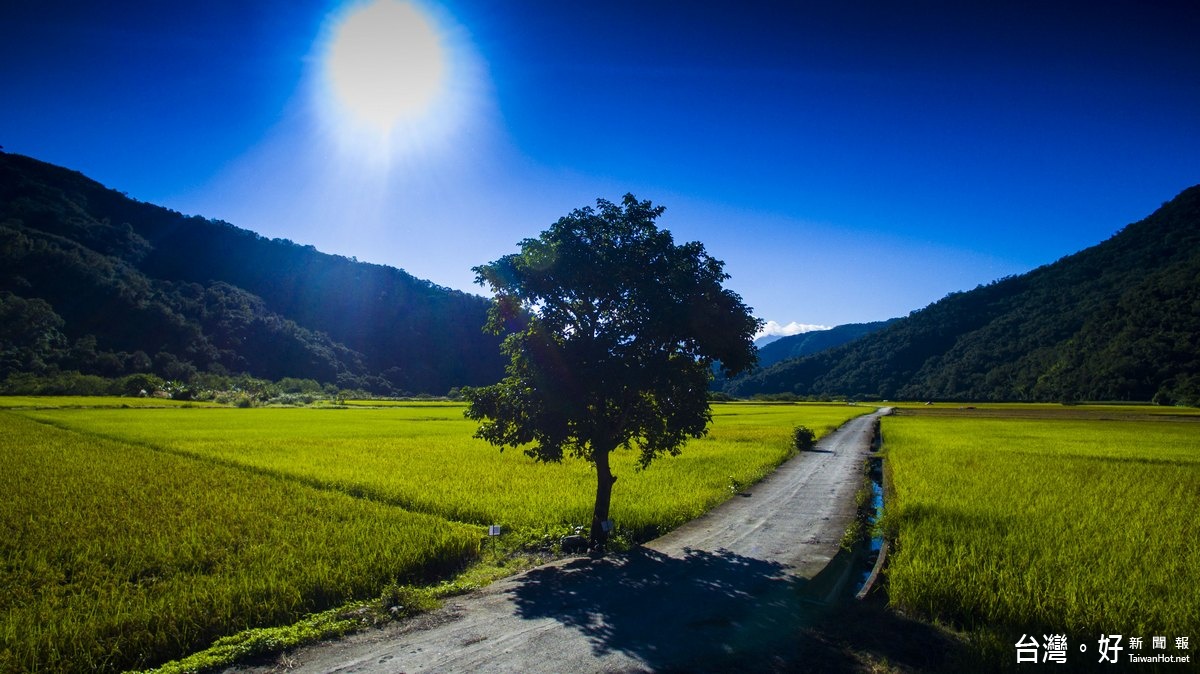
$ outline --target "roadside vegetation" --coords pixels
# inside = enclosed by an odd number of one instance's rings
[[[1200,418],[1191,410],[1122,406],[993,405],[980,407],[911,407],[883,421],[887,491],[884,527],[894,546],[889,561],[888,592],[895,607],[963,630],[982,658],[993,665],[1013,660],[1014,644],[1024,635],[1067,634],[1073,651],[1067,659],[1094,662],[1097,637],[1104,633],[1143,638],[1148,650],[1152,636],[1195,638],[1200,630],[1200,522]],[[1085,656],[1078,652],[1079,643],[1093,647]]]
[[[437,599],[518,569],[525,563],[515,552],[555,555],[557,538],[588,522],[593,478],[583,461],[544,466],[514,450],[503,452],[471,437],[475,424],[463,418],[461,405],[413,403],[373,409],[164,407],[151,409],[100,407],[49,408],[50,398],[12,402],[0,415],[0,526],[9,533],[0,543],[0,606],[3,610],[0,671],[113,671],[152,666],[207,648],[220,638],[230,636],[199,662],[205,666],[349,629],[427,606]],[[642,472],[635,468],[637,450],[613,454],[621,500],[613,512],[620,544],[639,541],[677,526],[732,495],[731,485],[754,483],[793,453],[790,431],[800,423],[823,434],[871,408],[849,406],[716,404],[710,435],[687,444],[682,454]],[[502,525],[499,541],[486,538],[487,524]]]

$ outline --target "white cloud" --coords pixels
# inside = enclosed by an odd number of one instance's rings
[[[832,326],[828,326],[811,324],[803,324],[792,321],[786,324],[781,324],[775,321],[771,320],[765,323],[755,336],[755,340],[767,336],[781,337],[794,335],[808,332],[826,330],[831,329]]]

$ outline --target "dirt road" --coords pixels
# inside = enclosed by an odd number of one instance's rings
[[[300,649],[288,657],[289,672],[385,673],[448,672],[601,672],[767,670],[792,667],[793,634],[806,625],[848,577],[845,555],[838,555],[839,542],[855,511],[854,494],[859,486],[877,412],[851,421],[744,493],[704,516],[628,554],[562,560],[498,582],[419,618],[336,641]]]

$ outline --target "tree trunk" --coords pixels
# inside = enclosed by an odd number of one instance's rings
[[[603,551],[606,545],[609,532],[604,530],[604,524],[609,518],[612,488],[617,478],[612,474],[609,463],[610,448],[601,447],[593,451],[593,459],[597,472],[597,488],[589,539],[590,547]]]

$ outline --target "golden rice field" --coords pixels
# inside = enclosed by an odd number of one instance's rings
[[[916,613],[956,625],[1011,660],[1013,644],[1024,634],[1068,634],[1078,643],[1095,645],[1099,634],[1151,637],[1188,637],[1193,645],[1200,634],[1200,447],[1200,419],[1193,414],[1152,408],[1059,407],[1059,414],[1048,406],[990,406],[976,410],[912,410],[917,416],[888,417],[883,422],[887,496],[885,523],[896,545],[889,559],[888,588],[892,603]]]
[[[587,520],[594,488],[590,467],[578,461],[542,466],[515,450],[503,452],[471,437],[475,427],[455,404],[411,404],[352,409],[179,407],[121,408],[122,400],[62,401],[71,408],[53,409],[53,399],[7,400],[0,410],[0,571],[0,671],[114,671],[152,666],[208,646],[219,637],[252,627],[285,624],[346,601],[377,596],[388,584],[431,582],[449,577],[478,555],[484,524],[497,523],[525,538],[561,533]],[[716,405],[710,435],[640,472],[633,452],[620,453],[613,468],[622,478],[615,491],[612,516],[619,529],[636,538],[671,529],[730,496],[731,479],[746,484],[765,475],[789,455],[790,429],[801,423],[823,434],[870,408],[845,405]]]

